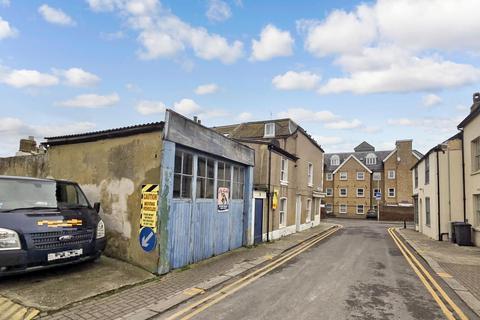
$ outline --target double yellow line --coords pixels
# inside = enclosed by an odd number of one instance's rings
[[[179,319],[189,319],[193,317],[211,306],[217,303],[266,274],[282,265],[334,233],[339,230],[342,226],[336,226],[332,229],[308,240],[284,255],[259,269],[249,274],[226,286],[219,291],[213,293],[185,307],[167,318],[168,320]]]
[[[407,261],[434,299],[440,307],[447,319],[456,319],[467,320],[468,318],[463,312],[452,300],[445,292],[437,282],[416,258],[404,243],[400,239],[396,233],[394,228],[389,228],[388,231],[390,235],[404,256]]]

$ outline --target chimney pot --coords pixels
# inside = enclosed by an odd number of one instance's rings
[[[194,115],[193,120],[196,124],[198,122],[198,118],[199,117],[195,116]]]
[[[480,93],[478,92],[477,92],[473,94],[473,102],[475,103],[480,102]]]

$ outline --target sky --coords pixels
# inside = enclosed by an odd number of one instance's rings
[[[414,148],[424,152],[455,134],[457,124],[468,114],[473,92],[480,91],[480,23],[477,0],[383,0],[364,2],[353,1],[205,0],[109,0],[41,1],[0,0],[0,156],[12,156],[17,151],[19,139],[32,135],[40,142],[44,137],[93,131],[164,120],[164,110],[169,108],[189,117],[197,115],[207,127],[250,121],[290,117],[305,129],[329,152],[349,151],[364,140],[382,150],[393,149],[396,140],[413,139]]]

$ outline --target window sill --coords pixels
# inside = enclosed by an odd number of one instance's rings
[[[477,227],[472,227],[472,229],[476,232],[480,232],[480,226],[475,226]]]
[[[279,229],[283,229],[286,228],[286,225],[279,225]]]
[[[307,186],[311,188],[313,188],[313,184],[308,184]]]
[[[473,176],[479,174],[480,174],[480,170],[478,170],[473,172],[472,171],[471,176]]]
[[[365,198],[365,196],[361,196],[357,195],[357,198]]]
[[[288,186],[288,181],[280,181],[280,185],[284,186]]]

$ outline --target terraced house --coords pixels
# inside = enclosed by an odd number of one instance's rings
[[[394,208],[411,208],[411,214],[413,218],[412,187],[410,169],[422,155],[417,151],[412,149],[412,140],[398,140],[394,150],[376,151],[374,146],[364,142],[354,148],[354,152],[325,154],[324,179],[324,186],[326,194],[325,203],[327,214],[343,217],[358,218],[364,218],[369,209],[380,210],[380,219],[383,213],[388,211],[389,216],[393,212],[402,212],[406,210]],[[380,194],[379,200],[374,199],[376,193]]]
[[[243,123],[213,128],[218,132],[247,145],[255,150],[254,185],[254,192],[255,242],[278,238],[319,224],[323,193],[323,166],[324,150],[304,129],[290,119],[273,120]]]

